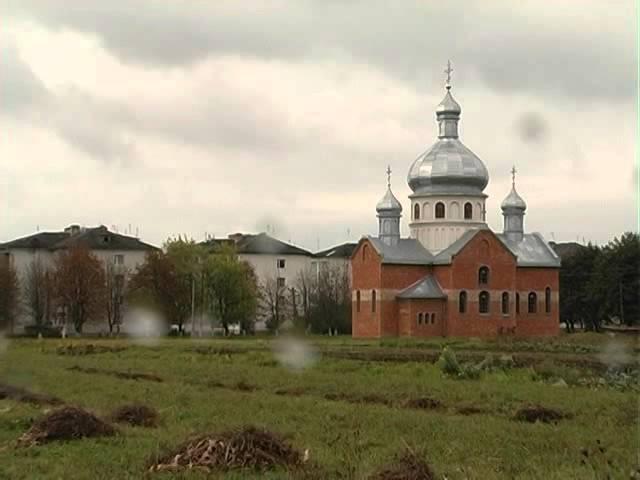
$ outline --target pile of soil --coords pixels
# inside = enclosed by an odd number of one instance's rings
[[[325,400],[338,401],[345,401],[351,403],[359,404],[363,403],[368,404],[391,405],[391,400],[385,397],[375,394],[367,394],[360,396],[355,394],[340,392],[336,393],[329,393],[324,395]]]
[[[293,468],[301,466],[304,460],[303,455],[284,441],[282,437],[269,431],[252,427],[246,427],[242,429],[202,435],[185,442],[175,450],[163,456],[153,463],[149,471],[168,471],[194,468],[208,472],[218,470],[223,471],[233,469],[251,469],[262,471],[276,467]]]
[[[369,480],[435,480],[437,477],[429,465],[423,460],[417,457],[414,453],[407,451],[390,465],[383,467],[380,471],[369,477]]]
[[[122,346],[112,346],[88,344],[76,345],[71,344],[64,346],[59,346],[56,350],[57,355],[71,355],[75,356],[82,355],[88,355],[104,353],[113,353],[125,350],[128,347]]]
[[[153,374],[136,372],[131,372],[115,371],[90,367],[81,367],[76,365],[68,368],[71,371],[76,371],[84,373],[110,375],[119,378],[131,380],[144,380],[157,382],[161,382],[164,380],[157,375]]]
[[[422,397],[418,398],[409,399],[403,403],[404,408],[420,409],[425,409],[427,410],[441,408],[443,405],[441,401],[428,397]]]
[[[233,389],[235,390],[247,392],[252,392],[257,390],[257,387],[242,380],[241,380],[234,385]]]
[[[0,399],[7,399],[39,405],[50,405],[54,406],[63,404],[64,402],[60,399],[51,395],[32,392],[22,388],[6,384],[0,384]]]
[[[125,423],[134,426],[153,427],[157,426],[159,415],[157,411],[152,407],[142,404],[129,404],[118,407],[116,410],[114,410],[110,416],[111,421],[118,423]]]
[[[457,413],[463,415],[467,415],[480,414],[487,413],[487,411],[481,408],[471,405],[465,405],[458,407],[456,410]]]
[[[554,423],[560,420],[568,417],[568,415],[562,412],[549,408],[536,405],[529,405],[519,409],[514,416],[515,420],[534,423],[539,421],[545,423]]]
[[[18,440],[19,446],[29,446],[41,444],[59,440],[72,440],[87,437],[112,436],[117,432],[110,424],[106,423],[93,414],[81,408],[77,407],[66,406],[51,412],[47,414],[35,422],[30,429],[21,436]]]
[[[277,395],[298,397],[306,394],[306,390],[304,388],[300,387],[295,387],[291,388],[287,388],[277,389],[274,393]]]

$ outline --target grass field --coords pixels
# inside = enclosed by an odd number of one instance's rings
[[[272,339],[205,340],[165,339],[146,346],[123,340],[12,340],[0,357],[2,382],[61,398],[66,403],[81,406],[105,416],[116,406],[136,400],[152,406],[160,411],[161,423],[158,428],[122,427],[115,437],[60,442],[26,448],[16,448],[16,441],[47,408],[9,399],[0,400],[0,479],[62,479],[191,478],[204,478],[204,472],[146,474],[148,461],[194,434],[251,424],[284,434],[297,449],[308,450],[311,461],[329,478],[365,478],[409,446],[427,460],[441,479],[568,479],[629,478],[638,462],[638,393],[633,384],[620,386],[605,380],[608,360],[620,361],[620,351],[628,352],[622,361],[633,362],[639,352],[634,339],[613,340],[605,335],[574,335],[538,342],[493,342],[466,340],[401,341],[392,340],[357,342],[347,338],[308,338],[318,353],[315,363],[302,370],[286,368],[274,357]],[[477,379],[449,378],[432,361],[445,344],[451,345],[462,362],[509,352],[517,366],[487,370]],[[514,414],[522,405],[537,404],[570,415],[554,424],[515,421]],[[266,474],[238,471],[212,478],[288,478],[286,472],[274,471]],[[407,408],[408,401],[423,398],[434,400],[435,408]],[[126,379],[113,372],[154,374],[161,379]],[[110,347],[111,351],[77,355],[86,344]],[[569,386],[553,385],[561,377]]]

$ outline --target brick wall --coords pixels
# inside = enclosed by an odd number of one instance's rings
[[[352,280],[352,336],[356,338],[369,337],[377,337],[381,336],[380,321],[381,265],[380,257],[369,240],[363,239],[357,247],[352,256],[351,262]],[[372,306],[372,291],[376,291],[376,303],[375,312]],[[358,292],[360,296],[360,303],[359,308],[357,300]]]
[[[443,336],[445,332],[446,319],[444,314],[446,301],[433,299],[402,300],[398,302],[399,310],[399,322],[398,335],[403,336],[426,337]],[[418,317],[421,312],[423,317]],[[432,315],[435,314],[432,322]]]
[[[559,321],[559,269],[555,268],[518,268],[517,277],[517,284],[520,297],[520,313],[517,317],[516,335],[521,336],[553,336],[558,335],[560,330]],[[537,295],[536,313],[528,313],[528,296],[532,291]],[[546,313],[545,304],[545,288],[551,288],[551,295],[550,312]]]

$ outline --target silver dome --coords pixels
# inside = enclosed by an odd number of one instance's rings
[[[439,114],[444,113],[461,114],[461,106],[457,102],[452,96],[450,92],[450,86],[447,86],[447,92],[444,98],[436,108],[436,113]]]
[[[383,198],[377,203],[376,208],[377,213],[393,213],[400,214],[402,211],[402,205],[397,199],[392,192],[390,188],[388,188]]]
[[[515,209],[526,210],[526,204],[524,200],[520,196],[515,189],[515,186],[512,186],[511,192],[509,194],[503,201],[501,205],[501,210],[511,209]]]

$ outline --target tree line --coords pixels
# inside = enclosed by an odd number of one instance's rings
[[[563,259],[560,271],[560,319],[567,325],[567,330],[573,331],[578,324],[587,330],[600,331],[603,324],[616,323],[631,325],[640,323],[640,236],[635,233],[626,233],[601,247],[589,244]]]
[[[240,259],[232,246],[226,245],[211,249],[190,239],[174,238],[167,241],[162,249],[148,252],[143,263],[130,272],[122,265],[102,261],[80,242],[56,254],[51,266],[37,257],[27,267],[20,279],[10,261],[0,261],[0,330],[12,331],[19,314],[26,314],[36,331],[51,326],[70,325],[80,334],[87,322],[104,321],[110,334],[119,334],[128,308],[141,307],[152,311],[164,320],[168,331],[173,326],[178,335],[185,335],[190,324],[190,333],[201,333],[204,321],[220,327],[229,335],[232,325],[248,335],[254,333],[256,320],[263,320],[268,330],[276,334],[284,327],[313,332],[348,333],[351,327],[351,300],[348,271],[345,264],[344,268],[324,264],[301,271],[292,285],[284,285],[275,277],[258,280],[251,265]]]

